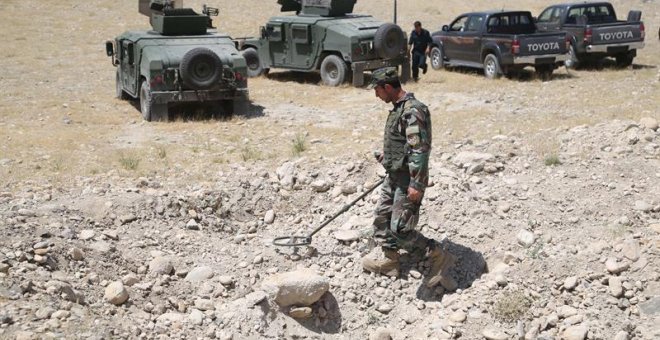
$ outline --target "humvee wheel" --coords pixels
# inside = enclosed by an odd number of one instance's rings
[[[324,59],[320,67],[320,73],[323,84],[329,86],[338,86],[343,83],[346,79],[347,70],[347,66],[343,59],[336,55],[327,55]]]
[[[395,58],[401,54],[402,49],[405,49],[405,45],[406,43],[404,34],[402,30],[398,25],[391,23],[385,23],[378,28],[374,36],[374,47],[379,56],[384,59],[391,59]]]
[[[158,104],[154,103],[151,93],[150,87],[147,81],[143,81],[140,88],[140,93],[139,97],[140,101],[140,107],[143,118],[146,121],[168,121],[168,109],[167,104]]]
[[[261,64],[257,50],[255,48],[249,47],[242,51],[242,55],[245,59],[247,64],[248,71],[247,72],[249,77],[257,77],[263,74],[264,70]]]
[[[123,89],[120,76],[120,72],[118,68],[117,70],[116,75],[116,98],[123,100],[129,99],[129,97]]]

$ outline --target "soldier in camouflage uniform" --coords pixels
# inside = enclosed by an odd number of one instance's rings
[[[383,256],[379,256],[378,250],[366,256],[362,262],[365,270],[396,277],[399,273],[399,248],[413,254],[426,255],[431,263],[431,270],[426,281],[428,288],[440,284],[447,289],[452,290],[456,288],[456,284],[446,273],[455,261],[455,257],[442,249],[437,241],[426,237],[416,230],[423,196],[428,183],[428,167],[432,138],[432,130],[430,113],[426,105],[416,99],[412,93],[405,92],[401,86],[396,68],[383,68],[373,72],[373,80],[369,87],[375,90],[376,96],[385,102],[394,104],[390,112],[385,127],[383,152],[375,155],[387,172],[387,177],[383,184],[374,222],[374,238],[382,247]]]

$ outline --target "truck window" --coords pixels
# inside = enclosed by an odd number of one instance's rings
[[[468,18],[468,16],[463,16],[461,17],[460,17],[453,22],[450,27],[450,31],[456,31],[456,32],[460,31],[464,31]]]
[[[610,7],[605,5],[587,5],[583,6],[579,6],[573,7],[569,10],[568,17],[565,23],[575,24],[579,16],[584,15],[587,19],[587,23],[603,23],[616,21],[614,14]]]
[[[467,23],[467,25],[465,31],[470,31],[474,32],[478,31],[482,24],[484,19],[483,16],[478,15],[474,15],[470,17]]]
[[[282,29],[282,25],[280,24],[268,24],[267,27],[267,31],[268,39],[271,41],[284,41],[284,39]]]
[[[529,13],[509,13],[507,14],[500,14],[490,17],[488,21],[487,30],[489,33],[512,34],[527,34],[532,33],[536,30]]]
[[[560,20],[565,11],[563,8],[557,7],[553,7],[547,9],[541,13],[537,20],[538,23],[558,23]]]

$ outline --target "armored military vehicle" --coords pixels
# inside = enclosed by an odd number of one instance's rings
[[[356,0],[278,0],[282,12],[296,11],[296,15],[272,17],[261,30],[261,37],[237,39],[237,46],[242,52],[248,64],[248,75],[252,77],[258,76],[273,68],[285,69],[306,72],[320,72],[322,83],[329,86],[338,86],[351,77],[354,86],[361,86],[364,82],[364,72],[387,66],[401,67],[401,80],[406,81],[409,77],[410,71],[406,36],[400,27],[394,24],[382,22],[369,15],[352,14]]]
[[[232,39],[227,35],[219,33],[213,28],[211,17],[219,14],[217,9],[204,6],[201,15],[189,8],[183,8],[181,0],[139,0],[140,13],[150,16],[151,31],[128,31],[116,37],[114,41],[105,42],[107,55],[112,58],[112,64],[117,67],[116,76],[116,96],[122,99],[139,98],[141,114],[146,121],[165,121],[169,119],[168,104],[180,102],[200,102],[216,104],[226,112],[241,114],[248,108],[247,69],[245,60],[236,48]]]

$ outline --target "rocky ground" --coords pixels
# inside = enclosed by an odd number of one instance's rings
[[[541,81],[526,71],[518,78],[492,81],[468,69],[429,71],[420,82],[405,85],[431,108],[434,134],[430,187],[427,191],[419,227],[459,257],[451,273],[459,285],[453,290],[423,288],[429,264],[404,255],[402,275],[396,280],[364,273],[359,259],[370,250],[369,232],[377,194],[372,193],[316,235],[310,247],[274,247],[271,240],[279,236],[304,235],[369,188],[385,174],[371,154],[380,144],[387,106],[364,88],[318,86],[319,75],[276,71],[250,81],[251,114],[226,120],[182,119],[168,123],[143,123],[134,102],[113,99],[115,71],[104,53],[104,41],[126,30],[146,27],[146,18],[138,13],[135,2],[5,0],[0,12],[3,71],[0,75],[0,244],[0,339],[88,338],[343,339],[660,339],[660,129],[660,74],[657,68],[660,45],[655,35],[660,11],[657,0],[614,0],[620,18],[630,9],[643,10],[648,42],[629,69],[616,69],[611,60],[578,70],[557,69],[551,81]],[[217,27],[235,36],[253,35],[269,16],[279,14],[277,6],[258,0],[207,2],[221,9]],[[408,25],[418,19],[433,31],[463,12],[493,8],[492,1],[480,0],[442,4],[420,0],[398,1],[401,24]],[[356,9],[387,20],[393,13],[381,0],[360,0]],[[506,7],[539,11],[549,3],[526,0],[512,0]],[[197,9],[203,1],[185,1]]]
[[[529,145],[518,137],[499,135],[478,142],[463,140],[434,152],[431,177],[420,224],[425,233],[438,239],[460,258],[452,273],[459,283],[456,291],[426,290],[422,283],[428,264],[405,262],[403,275],[395,280],[363,273],[359,260],[369,249],[369,223],[376,196],[371,195],[314,237],[311,247],[278,248],[270,244],[274,236],[302,235],[378,180],[383,171],[366,156],[350,159],[301,157],[281,164],[278,168],[236,167],[232,172],[221,174],[213,185],[175,185],[174,174],[133,179],[110,173],[79,177],[71,187],[56,187],[33,180],[17,190],[0,193],[1,225],[5,235],[0,243],[0,338],[218,338],[223,339],[296,338],[466,339],[654,339],[660,336],[660,276],[658,268],[660,237],[660,132],[654,119],[619,121],[539,133],[537,139],[553,134],[561,141],[559,154],[541,161]]]

